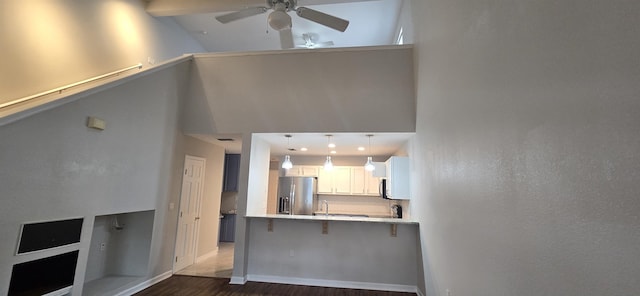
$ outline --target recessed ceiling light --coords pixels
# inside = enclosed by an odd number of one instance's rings
[[[338,153],[334,150],[330,151],[331,154],[335,154]]]
[[[365,149],[366,148],[361,146],[356,149],[359,151],[364,151]]]
[[[305,151],[309,150],[305,147],[303,147],[299,149],[301,150],[299,151]]]

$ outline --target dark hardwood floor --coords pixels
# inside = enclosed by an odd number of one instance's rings
[[[134,295],[140,296],[153,295],[189,296],[212,295],[239,296],[279,295],[296,296],[300,295],[319,296],[331,296],[335,295],[346,296],[404,296],[417,295],[413,293],[390,292],[349,289],[317,287],[252,282],[248,282],[244,285],[229,285],[229,278],[212,278],[175,275]]]

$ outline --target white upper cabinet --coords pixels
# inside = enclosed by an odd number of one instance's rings
[[[386,161],[387,196],[391,199],[410,199],[410,194],[409,157],[403,157],[393,156]]]
[[[380,195],[379,188],[379,178],[373,176],[371,172],[365,170],[364,167],[351,167],[351,194],[356,195],[367,195],[378,196]]]
[[[366,171],[363,166],[336,166],[331,170],[327,171],[321,166],[310,166],[301,165],[293,167],[285,172],[285,176],[295,176],[318,177],[317,186],[317,193],[328,195],[351,195],[374,196],[380,196],[379,188],[380,178],[373,176],[372,172]]]
[[[321,168],[318,171],[318,194],[326,194],[347,195],[351,194],[351,172],[350,167],[343,167],[337,166],[328,171]]]
[[[290,169],[286,170],[285,175],[286,176],[298,176],[313,177],[317,177],[318,175],[318,171],[319,167],[315,166],[294,166]]]

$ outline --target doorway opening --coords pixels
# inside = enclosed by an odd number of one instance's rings
[[[235,240],[235,222],[237,207],[237,197],[240,162],[240,154],[225,154],[224,161],[222,192],[219,193],[219,213],[202,213],[219,217],[218,228],[213,227],[208,230],[204,224],[202,230],[213,234],[217,232],[217,246],[216,250],[197,258],[192,264],[176,268],[175,274],[184,275],[223,278],[231,278],[233,269],[234,242]]]

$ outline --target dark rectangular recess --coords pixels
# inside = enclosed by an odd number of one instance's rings
[[[41,250],[57,247],[80,242],[81,230],[82,230],[83,218],[77,218],[77,219],[32,223],[24,224],[21,232],[20,241],[18,248],[18,254]]]
[[[68,287],[73,285],[76,267],[79,251],[70,252],[32,261],[17,264],[13,266],[8,294],[10,296],[21,296],[42,295]]]

